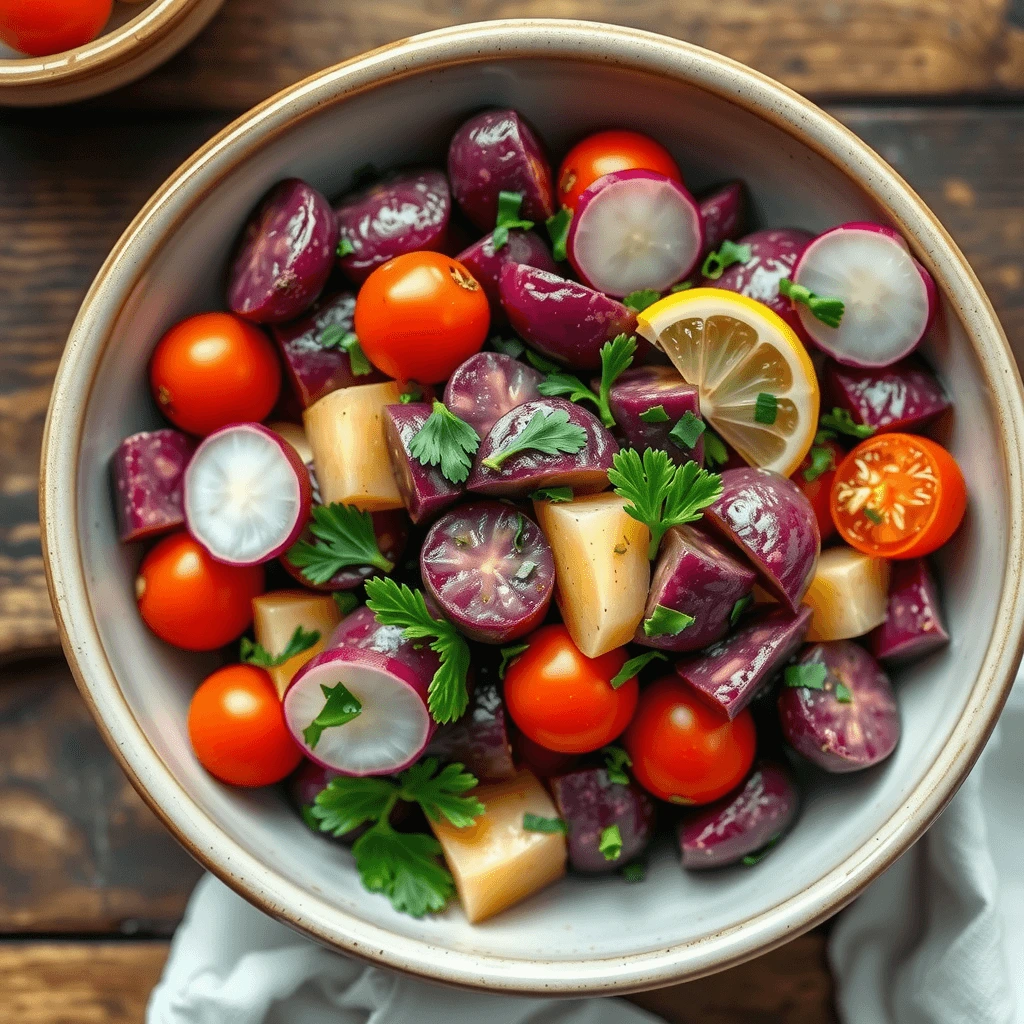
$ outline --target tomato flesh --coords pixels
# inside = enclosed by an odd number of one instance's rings
[[[79,47],[95,39],[109,20],[113,5],[112,0],[4,0],[0,5],[0,40],[19,52],[31,56],[48,56]]]

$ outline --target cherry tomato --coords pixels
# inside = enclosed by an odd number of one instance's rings
[[[289,775],[303,759],[302,751],[293,739],[286,724],[280,699],[268,673],[262,668],[244,664],[237,664],[218,669],[203,682],[192,697],[188,717],[188,731],[196,757],[207,771],[222,781],[236,786],[259,787],[274,784]]]
[[[822,542],[828,540],[835,532],[835,525],[831,513],[830,500],[832,484],[836,475],[835,470],[845,457],[845,450],[833,440],[827,440],[819,444],[815,444],[791,478],[809,500],[815,513]],[[831,466],[816,476],[811,468],[817,459],[819,464],[829,465],[825,455],[816,455],[816,450],[825,452],[831,460]],[[810,471],[813,478],[809,480],[805,474]]]
[[[580,195],[600,177],[612,172],[637,169],[654,171],[678,182],[683,181],[679,167],[665,148],[645,135],[629,131],[612,130],[597,133],[581,141],[565,157],[558,174],[558,196],[564,207],[574,211]]]
[[[199,651],[216,649],[236,639],[251,623],[253,617],[251,601],[265,590],[263,566],[240,567],[219,563],[193,538],[182,531],[164,538],[146,555],[139,569],[135,585],[138,606],[143,620],[155,634],[165,641],[183,649]]]
[[[571,754],[593,751],[613,741],[628,725],[637,703],[638,683],[634,676],[616,689],[610,681],[622,668],[628,657],[622,647],[593,660],[580,653],[563,624],[541,627],[526,639],[530,647],[507,669],[504,690],[505,703],[512,719],[527,738],[552,751]]]
[[[280,366],[271,342],[259,328],[231,314],[217,312],[196,315],[177,324],[166,333],[156,347],[150,365],[151,389],[159,407],[169,420],[184,431],[203,436],[230,424],[261,421],[271,412],[278,398],[281,382]]]
[[[32,56],[48,56],[81,46],[96,38],[109,20],[113,5],[111,0],[1,0],[0,5],[0,40],[21,53]]]
[[[358,293],[354,316],[354,327],[364,353],[377,368],[397,380],[433,384],[447,379],[459,364],[481,349],[489,328],[490,312],[488,300],[480,285],[460,262],[441,253],[420,251],[402,254],[373,270]]]
[[[839,466],[831,491],[831,515],[842,538],[853,547],[868,555],[894,559],[908,559],[926,555],[940,547],[952,536],[963,518],[967,500],[966,485],[958,464],[945,449],[927,438],[903,433],[884,433],[868,439],[857,445]]]
[[[633,771],[637,781],[656,797],[678,804],[703,804],[711,802],[731,791],[743,780],[753,761],[756,745],[755,725],[749,711],[745,709],[732,721],[700,700],[689,686],[678,677],[668,676],[654,682],[641,695],[636,714],[624,737],[624,744],[633,762]]]

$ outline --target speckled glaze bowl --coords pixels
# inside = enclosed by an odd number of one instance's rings
[[[323,72],[273,98],[223,131],[174,174],[136,218],[101,269],[73,328],[53,394],[43,460],[42,503],[48,576],[66,651],[84,695],[115,753],[141,793],[194,856],[261,909],[338,950],[420,976],[481,989],[552,994],[613,993],[653,987],[713,972],[782,944],[841,908],[920,836],[964,779],[995,723],[1019,661],[1024,611],[1021,590],[1024,531],[1021,451],[1024,417],[1020,380],[1001,328],[975,276],[940,224],[900,178],[868,147],[805,99],[731,60],[681,42],[637,31],[583,22],[524,21],[481,24],[416,37]],[[737,176],[749,183],[758,222],[819,230],[842,221],[880,218],[898,227],[935,278],[942,294],[940,320],[925,348],[957,403],[946,441],[961,461],[972,495],[966,522],[939,562],[953,644],[896,677],[905,731],[895,755],[878,769],[842,779],[809,772],[805,806],[795,831],[760,868],[685,875],[668,847],[657,854],[643,885],[617,879],[569,878],[481,926],[469,927],[458,907],[420,922],[394,913],[386,900],[362,890],[348,852],[311,834],[277,792],[242,793],[219,785],[193,760],[185,731],[188,699],[212,662],[162,646],[142,625],[135,610],[132,582],[139,551],[118,545],[108,487],[108,460],[123,436],[157,422],[145,385],[147,358],[160,334],[182,316],[222,306],[221,273],[231,242],[251,207],[270,185],[286,175],[300,175],[331,196],[347,187],[357,166],[442,161],[451,133],[465,116],[491,103],[514,106],[532,120],[556,155],[593,129],[623,125],[649,132],[671,147],[695,190]]]

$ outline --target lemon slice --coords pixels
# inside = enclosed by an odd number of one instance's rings
[[[702,416],[748,463],[789,476],[796,470],[810,447],[817,429],[819,409],[819,387],[811,360],[796,334],[776,313],[759,302],[725,289],[699,288],[668,295],[638,314],[638,333],[665,352],[685,380],[698,388]],[[758,410],[758,395],[774,395],[774,419],[770,423],[773,402],[764,398]]]

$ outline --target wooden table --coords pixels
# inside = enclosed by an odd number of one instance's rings
[[[0,113],[0,657],[0,964],[0,1024],[127,1024],[141,1021],[147,996],[166,956],[166,944],[199,871],[143,806],[99,740],[59,653],[43,580],[36,499],[38,453],[49,390],[69,326],[89,282],[115,239],[159,182],[195,148],[248,106],[315,69],[414,32],[480,19],[540,15],[617,21],[691,40],[734,56],[818,99],[900,170],[951,230],[991,294],[1012,342],[1024,346],[1024,33],[1007,0],[674,0],[390,0],[372,7],[336,0],[230,0],[206,33],[167,67],[122,92],[71,110]],[[819,1024],[834,1019],[821,930],[751,964],[689,986],[641,997],[674,1021],[712,1024]]]

